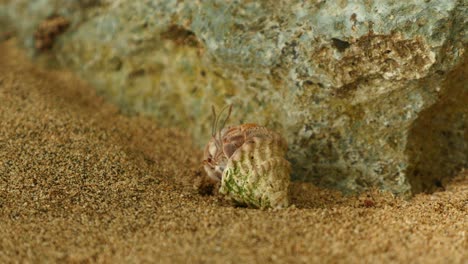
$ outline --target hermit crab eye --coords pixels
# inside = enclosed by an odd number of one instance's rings
[[[212,144],[209,148],[209,153],[211,157],[214,157],[216,154],[218,150],[218,146],[217,148],[216,144]]]

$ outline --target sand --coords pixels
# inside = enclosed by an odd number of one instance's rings
[[[32,64],[20,50],[16,49],[14,39],[0,43],[0,263],[18,262],[35,263],[45,262],[74,263],[235,263],[243,262],[352,263],[404,262],[409,263],[462,263],[468,259],[468,176],[466,170],[442,191],[431,194],[420,194],[406,202],[387,193],[373,191],[354,197],[345,197],[335,191],[318,188],[308,183],[293,182],[291,189],[293,207],[283,210],[259,210],[234,207],[219,196],[208,195],[196,187],[203,174],[200,164],[201,152],[183,130],[158,127],[157,120],[136,116],[126,116],[94,93],[93,89],[83,81],[67,72],[40,69]]]

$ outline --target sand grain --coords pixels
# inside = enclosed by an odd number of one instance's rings
[[[461,263],[468,258],[467,229],[468,190],[467,171],[443,191],[430,195],[422,194],[409,201],[397,199],[387,193],[370,192],[357,197],[344,197],[333,191],[320,189],[305,183],[293,183],[291,194],[295,207],[278,211],[265,211],[231,207],[228,203],[217,197],[200,195],[194,187],[194,179],[201,176],[199,162],[201,151],[195,148],[187,135],[175,129],[158,128],[156,120],[121,115],[116,108],[104,102],[86,84],[67,72],[47,71],[34,67],[16,47],[13,39],[0,44],[0,263],[18,261],[37,262],[96,262],[111,263],[148,262],[194,263],[283,262],[401,262],[424,263]]]

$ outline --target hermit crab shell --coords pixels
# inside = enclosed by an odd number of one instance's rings
[[[287,150],[287,143],[280,135],[264,127],[251,125],[246,129],[242,133],[244,137],[243,143],[238,147],[228,159],[222,174],[220,192],[239,204],[257,208],[283,208],[289,206],[288,191],[290,180],[290,163],[284,158]]]

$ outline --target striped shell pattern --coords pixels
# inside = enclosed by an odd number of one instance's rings
[[[287,143],[280,135],[262,126],[254,124],[244,124],[237,126],[225,128],[212,138],[206,146],[204,156],[204,167],[209,178],[216,182],[221,182],[220,193],[225,195],[239,205],[257,208],[283,208],[289,206],[288,191],[290,180],[290,164],[285,158]]]

